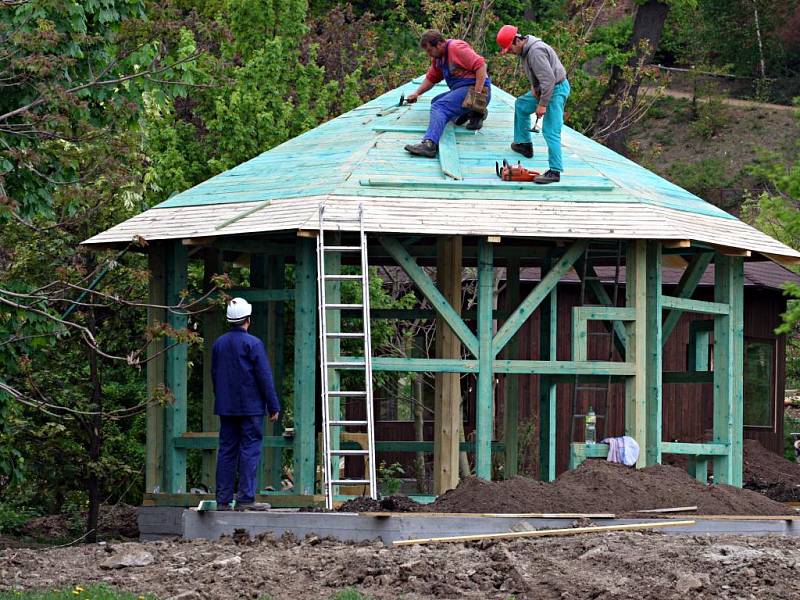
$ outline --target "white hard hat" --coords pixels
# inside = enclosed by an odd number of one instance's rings
[[[251,315],[252,311],[252,305],[242,298],[234,298],[228,303],[226,315],[229,322],[237,322],[243,320]]]

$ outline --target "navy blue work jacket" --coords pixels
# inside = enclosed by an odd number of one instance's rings
[[[215,414],[222,416],[251,416],[278,413],[281,407],[276,393],[271,370],[263,341],[238,327],[230,330],[215,341],[212,348],[212,363],[211,368],[215,397]]]

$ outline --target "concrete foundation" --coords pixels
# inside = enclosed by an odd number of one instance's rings
[[[562,528],[571,526],[572,520],[510,517],[476,517],[452,515],[442,516],[418,516],[399,513],[390,517],[378,517],[347,513],[306,513],[276,510],[264,513],[250,512],[200,512],[190,509],[162,507],[142,507],[139,514],[140,540],[145,541],[173,537],[216,540],[237,530],[243,530],[251,536],[267,533],[280,537],[286,532],[301,538],[310,535],[334,538],[343,541],[359,541],[379,539],[388,546],[395,541],[419,538],[521,531],[549,528]],[[658,530],[668,535],[693,534],[783,535],[800,536],[800,525],[791,520],[716,519],[698,519],[695,525],[670,527]],[[600,525],[612,525],[653,522],[649,519],[603,519],[594,521]]]

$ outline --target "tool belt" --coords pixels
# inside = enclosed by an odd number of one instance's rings
[[[474,85],[468,88],[467,94],[462,103],[462,108],[467,109],[482,115],[486,115],[489,99],[488,93],[485,89],[479,92],[475,91]]]

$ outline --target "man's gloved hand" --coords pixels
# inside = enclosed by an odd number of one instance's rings
[[[410,93],[405,99],[405,102],[410,104],[416,102],[419,96],[420,95],[415,92]]]

